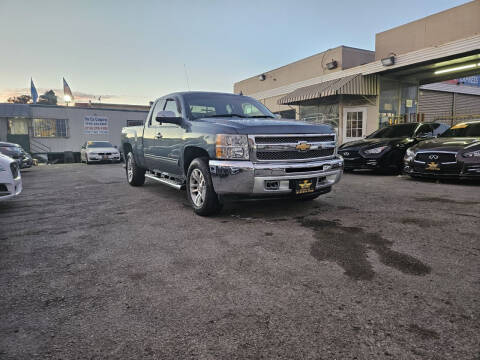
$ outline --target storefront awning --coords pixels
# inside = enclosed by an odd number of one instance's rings
[[[377,83],[375,75],[365,76],[358,74],[352,75],[337,79],[331,80],[297,89],[281,98],[278,100],[278,104],[283,105],[290,105],[297,104],[303,101],[341,94],[350,95],[377,95]]]

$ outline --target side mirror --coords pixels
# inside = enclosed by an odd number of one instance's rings
[[[176,117],[174,112],[172,111],[159,111],[156,117],[156,121],[160,123],[170,123],[172,124],[181,125],[183,121],[183,117]]]

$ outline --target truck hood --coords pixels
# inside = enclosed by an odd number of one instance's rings
[[[456,137],[440,137],[434,139],[423,141],[418,144],[414,147],[414,150],[426,150],[449,151],[458,151],[472,147],[476,144],[480,145],[480,138],[470,137],[467,138],[465,137],[460,138]]]
[[[256,119],[244,118],[204,118],[195,120],[195,122],[200,122],[220,125],[223,127],[228,127],[240,134],[319,134],[330,134],[335,132],[329,125],[315,125],[295,120],[277,119],[268,119],[260,118]]]

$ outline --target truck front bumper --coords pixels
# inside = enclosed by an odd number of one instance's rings
[[[291,184],[291,180],[307,179],[317,179],[316,184],[315,191],[320,191],[331,186],[339,181],[343,172],[343,161],[340,157],[327,160],[306,162],[262,163],[254,163],[247,161],[233,161],[209,160],[209,166],[214,188],[217,194],[269,195],[284,195],[291,194],[293,191]]]

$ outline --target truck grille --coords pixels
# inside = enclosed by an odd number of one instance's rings
[[[14,179],[18,177],[19,172],[17,163],[15,162],[13,163],[11,163],[10,166],[12,174],[12,176]]]
[[[300,135],[297,134],[293,135],[250,135],[249,139],[252,146],[252,150],[251,157],[253,161],[305,161],[326,158],[334,156],[336,143],[335,134],[316,134]]]

